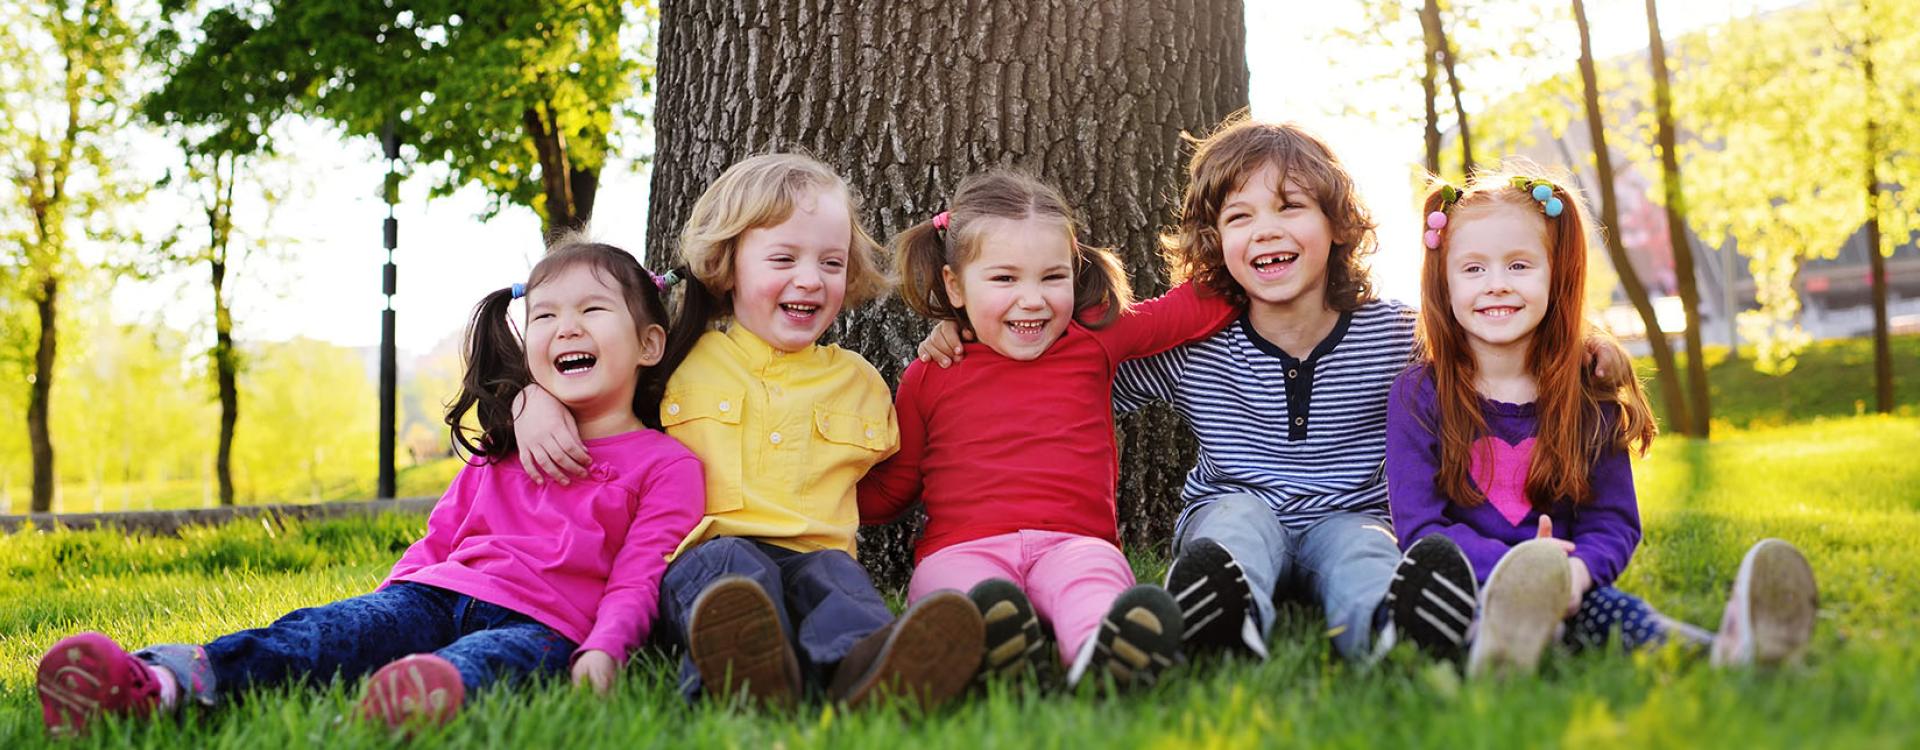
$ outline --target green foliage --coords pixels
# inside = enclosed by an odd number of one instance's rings
[[[1873,408],[1873,351],[1870,339],[1816,341],[1798,356],[1799,364],[1789,373],[1777,375],[1758,372],[1750,365],[1756,355],[1755,347],[1742,347],[1739,359],[1729,359],[1725,347],[1706,347],[1714,422],[1739,428],[1777,426],[1822,418],[1861,415]],[[1896,369],[1895,413],[1920,416],[1920,375],[1912,363],[1920,363],[1920,336],[1894,336],[1890,342]],[[1663,413],[1658,402],[1662,394],[1650,390],[1657,414]],[[1644,359],[1636,364],[1644,375],[1653,365]]]
[[[1723,672],[1672,649],[1625,657],[1614,652],[1549,656],[1538,677],[1473,683],[1403,647],[1374,669],[1355,668],[1330,654],[1317,610],[1284,606],[1269,662],[1200,660],[1151,691],[1115,698],[1037,690],[998,682],[939,713],[843,712],[816,704],[770,713],[711,703],[685,705],[674,688],[677,663],[659,650],[642,651],[608,699],[548,683],[480,694],[451,726],[419,735],[405,745],[432,747],[736,747],[843,748],[952,747],[1592,747],[1909,747],[1920,741],[1911,717],[1920,711],[1920,652],[1906,635],[1920,591],[1901,582],[1919,578],[1920,468],[1906,453],[1920,438],[1920,417],[1864,417],[1749,431],[1723,430],[1713,444],[1662,438],[1636,469],[1647,535],[1621,586],[1680,619],[1713,625],[1745,546],[1765,535],[1788,537],[1807,552],[1821,584],[1822,612],[1808,666],[1774,673]],[[307,523],[239,522],[196,532],[194,539],[128,537],[111,532],[26,532],[0,538],[0,700],[0,746],[54,746],[44,737],[31,684],[34,662],[50,642],[79,629],[96,629],[129,643],[196,642],[265,623],[287,611],[363,593],[378,582],[424,520],[392,516]],[[188,711],[177,721],[113,722],[71,747],[399,747],[403,740],[349,720],[359,685],[334,680],[319,687],[265,690],[221,711]],[[1142,578],[1153,576],[1159,561],[1136,559]]]
[[[262,345],[251,356],[253,365],[241,375],[240,389],[244,403],[249,404],[247,418],[237,426],[235,440],[235,485],[238,502],[299,498],[317,501],[333,494],[331,489],[372,471],[377,453],[376,422],[371,416],[378,397],[362,357],[350,350],[306,338]]]
[[[148,113],[159,120],[199,129],[223,148],[244,152],[267,147],[270,125],[289,113],[317,116],[341,125],[349,136],[378,136],[390,120],[419,161],[447,167],[434,192],[443,196],[466,184],[478,184],[494,198],[493,212],[508,204],[531,207],[545,219],[540,161],[529,122],[558,133],[571,170],[596,176],[611,151],[620,148],[615,125],[620,106],[651,78],[650,37],[622,42],[622,31],[651,17],[651,4],[632,6],[607,0],[566,3],[418,0],[376,4],[347,0],[213,3],[206,12],[169,0],[171,27],[153,42],[168,62],[168,82],[148,103]]]

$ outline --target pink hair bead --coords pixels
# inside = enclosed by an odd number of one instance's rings
[[[1426,223],[1429,228],[1437,230],[1443,228],[1447,225],[1447,215],[1441,211],[1432,211],[1426,218]]]
[[[1429,230],[1424,233],[1424,244],[1429,249],[1438,249],[1440,246],[1441,238],[1440,233],[1436,230]]]

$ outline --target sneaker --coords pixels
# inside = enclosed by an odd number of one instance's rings
[[[1720,628],[1713,641],[1711,663],[1716,666],[1775,665],[1798,662],[1811,638],[1817,611],[1817,587],[1811,567],[1802,553],[1790,543],[1777,539],[1763,539],[1748,550],[1739,568]]]
[[[1130,588],[1117,597],[1092,638],[1083,645],[1066,680],[1071,687],[1090,675],[1106,675],[1118,689],[1150,686],[1181,657],[1183,621],[1180,607],[1166,590],[1150,584],[1140,584]]]
[[[1182,636],[1184,648],[1190,651],[1212,651],[1245,649],[1264,659],[1269,655],[1254,616],[1255,606],[1252,592],[1240,567],[1226,548],[1209,537],[1189,542],[1169,567],[1165,587],[1179,605],[1185,627]]]
[[[414,654],[394,661],[374,672],[368,680],[359,708],[362,719],[382,721],[391,727],[443,725],[455,716],[464,702],[465,688],[457,668],[445,658],[432,654]]]
[[[892,694],[917,704],[924,709],[933,709],[958,695],[968,687],[981,664],[985,634],[982,616],[971,600],[955,591],[939,591],[917,602],[892,623],[855,644],[837,668],[828,696],[856,710],[873,702],[882,694]]]
[[[74,736],[82,734],[96,717],[110,713],[144,716],[152,712],[158,703],[161,690],[160,679],[151,666],[134,657],[105,635],[94,631],[71,636],[56,643],[39,661],[36,682],[43,710],[43,720],[49,732],[55,736]]]
[[[1452,661],[1460,658],[1467,642],[1468,633],[1477,612],[1477,585],[1471,564],[1457,545],[1447,536],[1435,534],[1420,539],[1407,550],[1396,567],[1385,599],[1393,634],[1413,642],[1419,649],[1437,659]]]
[[[1534,671],[1542,654],[1564,617],[1571,595],[1571,577],[1566,554],[1561,546],[1549,539],[1532,539],[1515,546],[1501,559],[1490,574],[1484,592],[1481,620],[1469,652],[1467,672],[1470,678],[1503,671],[1525,675]]]
[[[708,693],[719,696],[742,693],[761,705],[787,706],[796,702],[801,690],[801,670],[783,629],[775,605],[760,585],[745,577],[726,576],[707,586],[695,600],[688,628],[688,651]]]
[[[1037,674],[1041,671],[1047,658],[1046,639],[1038,618],[1029,600],[1017,585],[1005,579],[994,578],[977,583],[967,595],[982,617],[984,629],[984,650],[980,673],[982,678],[990,676],[1013,677],[1029,672]]]

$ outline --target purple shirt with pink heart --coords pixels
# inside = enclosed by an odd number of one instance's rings
[[[1523,492],[1539,425],[1534,405],[1480,400],[1489,433],[1475,443],[1470,470],[1474,482],[1489,500],[1473,507],[1456,506],[1435,485],[1439,463],[1438,412],[1434,383],[1427,365],[1414,365],[1397,378],[1389,395],[1385,465],[1391,517],[1402,550],[1431,533],[1446,534],[1464,551],[1481,583],[1509,548],[1536,535],[1541,513],[1530,505]],[[1585,561],[1596,587],[1611,585],[1625,568],[1642,535],[1629,458],[1624,450],[1608,447],[1594,460],[1589,477],[1593,493],[1592,502],[1577,507],[1563,499],[1548,509],[1555,536],[1575,543],[1571,555]]]

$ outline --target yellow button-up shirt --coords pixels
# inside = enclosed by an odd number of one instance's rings
[[[661,419],[667,433],[692,450],[704,465],[707,492],[705,516],[674,552],[674,556],[715,536],[749,537],[796,551],[838,549],[854,555],[858,516],[856,486],[870,468],[897,451],[899,436],[891,395],[883,377],[859,354],[833,346],[812,346],[795,353],[780,352],[740,325],[704,334],[671,377],[661,404]]]

